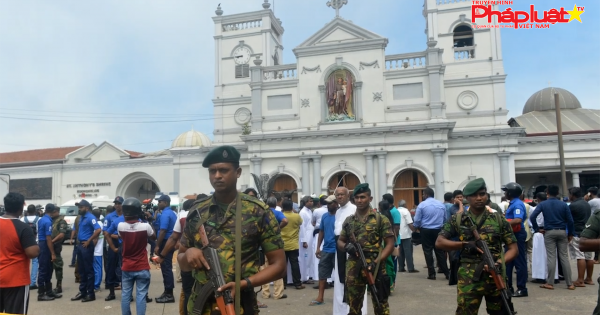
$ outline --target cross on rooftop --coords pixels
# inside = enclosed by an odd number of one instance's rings
[[[336,10],[336,17],[339,17],[339,9],[344,5],[348,3],[348,0],[331,0],[327,2],[327,6],[330,7],[331,7]]]

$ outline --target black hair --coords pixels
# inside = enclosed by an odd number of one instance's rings
[[[98,219],[100,219],[101,211],[100,209],[96,208],[91,211],[94,216]]]
[[[258,197],[259,195],[257,191],[253,188],[248,188],[242,193],[246,194],[249,194],[251,192],[253,193],[255,197]]]
[[[115,206],[110,205],[109,204],[106,208],[107,215],[109,213],[113,213],[111,212],[115,211],[117,210],[113,207]]]
[[[428,187],[427,186],[424,190],[424,193],[429,197],[434,198],[434,190],[432,188]]]
[[[291,201],[292,197],[292,194],[290,193],[286,193],[285,192],[284,197],[290,199]]]
[[[293,210],[293,202],[291,200],[287,200],[287,199],[283,201],[281,206],[283,211]]]
[[[319,202],[321,205],[325,205],[326,204],[325,200],[326,200],[328,196],[323,196],[319,198]]]
[[[274,193],[274,197],[276,198],[277,202],[281,201],[282,199],[282,197],[280,193]]]
[[[538,200],[538,204],[539,203],[542,201],[548,200],[547,199],[547,194],[543,192],[538,192],[536,196]]]
[[[382,199],[388,202],[390,206],[391,205],[394,205],[394,198],[392,194],[387,193],[382,196]]]
[[[572,187],[569,189],[569,193],[574,197],[577,198],[581,198],[582,192],[581,188],[579,187]]]
[[[200,200],[205,198],[209,196],[203,193],[200,193],[202,194],[198,194],[196,197],[196,200]]]
[[[553,196],[554,197],[558,196],[559,192],[559,187],[557,185],[551,184],[547,186],[548,194],[549,196]]]
[[[453,197],[460,196],[458,195],[463,195],[464,197],[463,191],[461,190],[454,190],[453,194],[452,192]]]
[[[390,223],[394,224],[393,223],[393,219],[390,210],[391,206],[389,202],[387,200],[383,200],[379,202],[379,207],[378,211],[383,215],[387,217],[390,221]]]
[[[4,198],[4,202],[5,210],[8,213],[14,214],[20,212],[18,211],[22,211],[25,200],[24,196],[22,194],[13,192],[9,192]]]
[[[597,195],[599,190],[598,187],[594,187],[596,186],[588,188],[587,192],[591,193],[593,195]]]
[[[194,204],[195,200],[189,199],[185,201],[182,206],[182,209],[185,211],[189,210],[192,206]]]
[[[453,197],[453,193],[449,192],[446,192],[444,195],[444,201],[449,201],[447,202],[451,201],[451,200],[454,196]]]
[[[29,206],[28,204],[27,210],[27,214],[30,215],[35,215],[37,210],[36,206],[31,204]]]

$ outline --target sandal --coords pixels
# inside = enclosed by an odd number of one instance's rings
[[[258,301],[257,304],[258,308],[267,308],[269,307],[265,304]]]
[[[305,286],[303,285],[299,285],[294,287],[298,290],[305,289]]]
[[[574,290],[577,288],[573,285],[569,286],[566,288],[569,290]]]
[[[552,285],[544,284],[545,285],[540,285],[540,288],[551,290],[554,290],[554,287]]]
[[[324,302],[320,302],[315,300],[312,300],[309,305],[310,306],[316,306],[325,304]]]
[[[589,280],[590,281],[584,281],[584,284],[589,285],[595,285],[593,281]]]
[[[575,282],[573,282],[573,285],[576,287],[586,287],[583,283]]]

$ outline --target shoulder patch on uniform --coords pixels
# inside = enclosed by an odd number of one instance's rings
[[[520,209],[515,209],[515,214],[520,214]]]
[[[94,219],[92,219],[92,224],[96,224],[96,220]]]

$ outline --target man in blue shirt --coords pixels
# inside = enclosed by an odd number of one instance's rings
[[[318,296],[315,300],[311,301],[310,305],[322,305],[324,302],[324,292],[327,285],[327,279],[331,277],[335,264],[336,248],[335,225],[335,215],[339,207],[337,200],[335,195],[331,195],[324,199],[320,199],[327,205],[328,212],[322,215],[320,225],[320,229],[318,238],[317,249],[315,255],[320,259],[318,268],[319,272],[319,292]],[[321,250],[321,243],[323,247]]]
[[[77,246],[77,262],[80,275],[80,280],[79,293],[74,297],[70,299],[73,301],[80,300],[83,302],[95,301],[94,282],[95,275],[93,267],[94,255],[94,249],[93,240],[97,238],[101,231],[100,225],[98,223],[95,216],[91,214],[91,205],[87,200],[83,199],[81,201],[75,204],[79,209],[79,215],[81,216],[77,230],[78,245]]]
[[[528,277],[527,264],[527,247],[526,243],[527,235],[524,224],[526,218],[526,208],[524,204],[520,199],[523,189],[518,183],[511,182],[501,187],[505,194],[505,198],[510,201],[505,214],[507,220],[513,229],[516,238],[519,254],[513,261],[506,263],[507,284],[511,292],[513,297],[528,297],[528,292],[526,286]],[[517,290],[515,293],[513,286],[513,268],[516,268],[517,278]]]
[[[173,294],[174,284],[174,277],[172,269],[173,268],[172,263],[174,250],[169,251],[168,254],[163,256],[161,253],[167,241],[173,232],[173,228],[177,220],[177,216],[174,211],[170,208],[170,197],[167,195],[162,195],[155,200],[158,200],[158,208],[162,211],[162,215],[160,217],[160,222],[157,243],[157,248],[154,250],[156,255],[163,259],[163,261],[160,265],[163,278],[164,292],[160,297],[156,298],[156,303],[174,303],[175,301]]]
[[[428,187],[423,190],[423,201],[418,205],[414,220],[414,227],[420,230],[424,254],[428,270],[428,275],[427,279],[436,280],[436,274],[433,256],[434,251],[435,253],[438,267],[445,275],[447,280],[449,277],[449,271],[446,259],[446,254],[443,250],[435,248],[435,243],[445,221],[446,213],[446,208],[442,203],[434,198],[434,190]]]
[[[116,230],[117,225],[113,227],[114,222],[119,219],[123,220],[122,209],[123,197],[117,196],[114,200],[114,205],[113,207],[114,211],[108,214],[105,219],[105,225],[103,226],[104,234],[104,238],[108,247],[105,268],[106,276],[105,281],[105,285],[110,291],[109,295],[105,298],[105,301],[115,300],[114,290],[120,286],[121,280],[121,276],[120,261],[121,257],[118,252],[118,250],[114,245],[113,240],[117,239],[112,235],[117,235]],[[114,232],[109,233],[109,229]]]
[[[548,273],[547,279],[547,283],[540,287],[547,289],[553,289],[556,264],[556,256],[557,252],[563,269],[563,273],[568,289],[572,290],[576,289],[572,282],[568,253],[568,244],[573,239],[574,227],[574,223],[570,209],[568,205],[557,198],[560,188],[556,185],[548,185],[547,190],[548,199],[538,205],[531,215],[530,221],[536,233],[539,229],[536,219],[541,212],[544,217],[544,243],[546,248]]]
[[[52,285],[51,281],[53,268],[53,262],[56,258],[52,241],[52,219],[50,215],[57,211],[56,207],[52,204],[47,204],[45,210],[45,215],[37,222],[38,244],[40,249],[40,253],[38,259],[39,264],[38,275],[38,301],[50,301],[63,296],[59,294],[55,294],[52,290]]]

